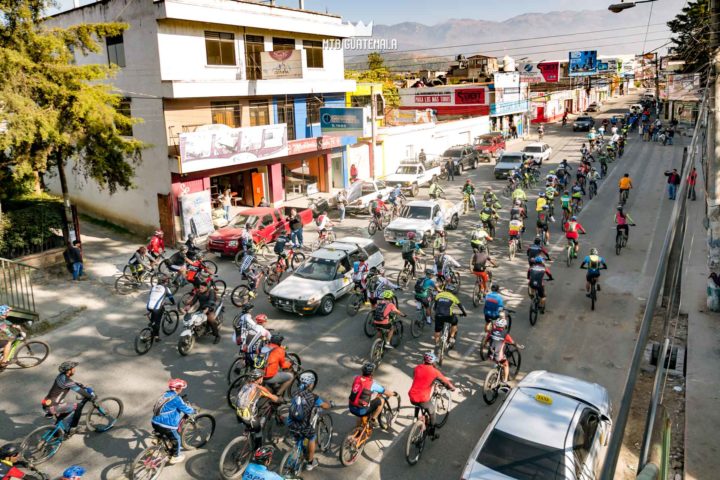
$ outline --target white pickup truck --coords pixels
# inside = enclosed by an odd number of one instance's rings
[[[430,184],[431,180],[439,177],[442,170],[440,165],[434,165],[429,162],[424,163],[415,162],[410,163],[402,163],[397,169],[395,173],[388,176],[384,179],[387,185],[393,187],[399,184],[404,192],[408,193],[412,196],[417,196],[420,187]]]
[[[454,229],[458,227],[462,203],[454,204],[447,200],[440,200],[417,200],[409,202],[402,209],[399,217],[395,218],[384,230],[384,238],[389,243],[396,243],[407,238],[407,233],[411,231],[416,232],[416,240],[424,245],[434,236],[436,227],[433,220],[439,211],[443,213],[445,229]]]

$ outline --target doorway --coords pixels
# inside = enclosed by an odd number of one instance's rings
[[[331,157],[332,179],[332,187],[335,189],[340,189],[345,188],[344,176],[343,161],[343,157],[342,153],[334,153]]]

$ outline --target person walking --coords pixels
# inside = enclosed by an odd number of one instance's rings
[[[341,189],[338,193],[336,197],[338,212],[339,210],[339,221],[341,222],[345,219],[347,200],[347,193],[345,189]]]
[[[668,130],[666,134],[666,140],[669,145],[673,145],[675,132],[675,128],[671,126]]]
[[[84,273],[84,267],[81,243],[79,240],[74,240],[71,245],[69,245],[64,254],[66,262],[72,274],[73,281],[86,280]]]
[[[450,159],[448,159],[445,165],[446,170],[448,174],[448,180],[450,181],[454,181],[454,177],[455,169],[453,161],[451,157]]]
[[[687,198],[693,201],[697,200],[696,199],[696,193],[695,189],[697,177],[696,167],[693,167],[687,178],[688,190],[688,196]]]
[[[676,168],[671,171],[667,171],[663,174],[669,179],[667,179],[668,189],[668,195],[670,200],[675,200],[677,192],[678,186],[681,181],[680,176]]]
[[[418,159],[421,164],[425,165],[425,164],[427,160],[426,153],[425,153],[423,148],[422,147],[418,156]]]
[[[294,248],[303,248],[303,226],[302,221],[295,208],[291,209],[291,215],[289,221],[289,227],[291,231],[291,240]]]
[[[224,190],[223,194],[221,194],[219,199],[224,211],[224,216],[225,220],[229,221],[231,202],[232,200],[230,188]]]

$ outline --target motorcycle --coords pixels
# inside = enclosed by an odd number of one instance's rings
[[[204,336],[213,334],[207,319],[207,315],[200,311],[196,312],[186,313],[183,319],[183,328],[178,341],[178,350],[180,354],[184,356],[188,355],[194,346],[196,340]],[[222,300],[219,305],[215,310],[216,314],[216,320],[218,324],[218,329],[222,325],[224,308],[224,303]]]

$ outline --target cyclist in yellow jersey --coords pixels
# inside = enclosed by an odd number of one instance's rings
[[[546,195],[545,191],[541,191],[537,200],[536,201],[536,212],[540,212],[544,209],[543,208],[547,203]]]
[[[619,180],[618,184],[620,192],[621,191],[625,190],[629,190],[633,188],[632,179],[630,178],[628,173],[627,173]]]

